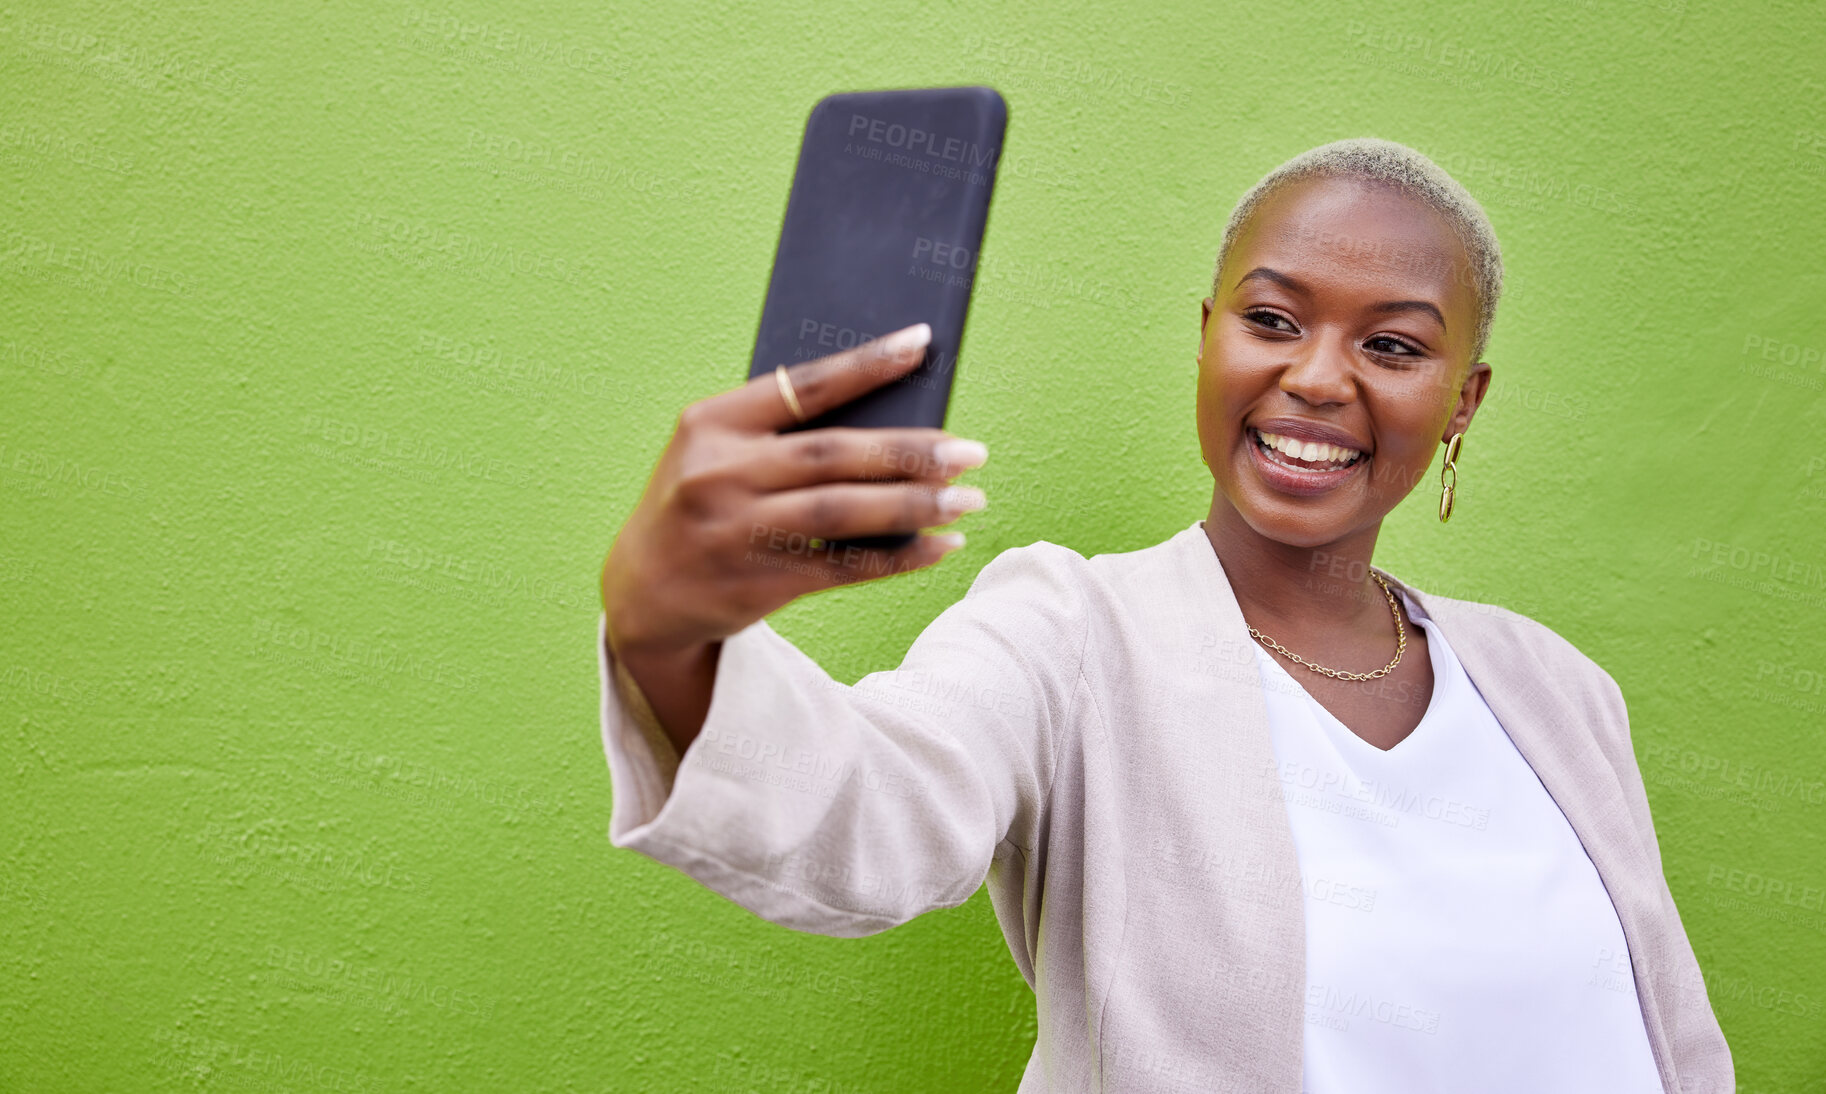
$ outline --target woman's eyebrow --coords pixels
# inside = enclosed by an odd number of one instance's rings
[[[1305,295],[1310,291],[1304,283],[1280,271],[1265,267],[1256,267],[1240,277],[1233,288],[1238,288],[1253,278],[1261,278],[1280,285],[1291,291]]]
[[[1270,281],[1300,295],[1310,295],[1311,290],[1305,283],[1280,271],[1266,267],[1256,267],[1240,277],[1233,288],[1239,288],[1253,277]],[[1376,313],[1390,313],[1402,311],[1423,311],[1431,314],[1443,329],[1447,329],[1446,320],[1439,308],[1431,302],[1419,300],[1384,301],[1370,306],[1369,310]]]
[[[1399,301],[1381,302],[1370,306],[1368,310],[1377,313],[1388,313],[1400,311],[1424,311],[1431,314],[1438,322],[1443,331],[1447,326],[1446,320],[1438,308],[1430,302],[1417,300],[1403,300]]]

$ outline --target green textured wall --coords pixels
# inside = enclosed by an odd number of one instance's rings
[[[1063,11],[890,4],[693,9],[661,4],[19,5],[0,10],[0,741],[0,1090],[1013,1090],[1035,1035],[1033,1001],[1006,954],[986,897],[862,941],[803,935],[763,922],[672,871],[607,843],[610,786],[597,731],[595,572],[683,403],[741,382],[805,111],[832,90],[982,82],[1004,91],[1012,121],[949,429],[991,445],[969,546],[934,570],[791,604],[772,621],[845,682],[887,666],[998,551],[1045,538],[1089,554],[1154,544],[1203,514],[1211,494],[1192,419],[1196,322],[1225,213],[1244,188],[1285,157],[1341,135],[1383,135],[1427,150],[1488,204],[1511,271],[1491,350],[1494,389],[1467,439],[1458,512],[1440,527],[1430,482],[1389,520],[1378,561],[1426,588],[1521,609],[1591,653],[1623,686],[1667,867],[1747,1092],[1819,1090],[1826,1081],[1826,320],[1823,316],[1826,25],[1815,6],[1667,2],[1459,4],[1175,5],[1150,12],[1107,0]]]

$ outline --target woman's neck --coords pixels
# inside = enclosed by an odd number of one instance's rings
[[[1380,620],[1379,626],[1387,626],[1387,600],[1369,570],[1380,523],[1322,546],[1297,546],[1270,539],[1249,526],[1220,492],[1204,522],[1204,531],[1221,563],[1243,615],[1255,626],[1258,620],[1276,620],[1292,625],[1296,630],[1327,629]]]

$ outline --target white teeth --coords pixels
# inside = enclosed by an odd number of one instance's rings
[[[1364,454],[1358,450],[1330,444],[1304,441],[1286,436],[1257,432],[1263,444],[1290,457],[1312,463],[1322,462],[1326,463],[1349,464]]]

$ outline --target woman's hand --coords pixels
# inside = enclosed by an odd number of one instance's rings
[[[701,662],[703,649],[810,591],[924,567],[962,544],[962,536],[920,535],[898,550],[833,549],[823,541],[904,532],[945,524],[984,503],[980,489],[947,485],[958,473],[987,459],[984,447],[933,428],[820,428],[780,434],[795,421],[772,374],[686,406],[640,500],[613,543],[602,570],[601,591],[613,650],[634,665]],[[922,358],[931,330],[922,323],[840,353],[788,367],[803,414],[809,419],[912,371]]]

